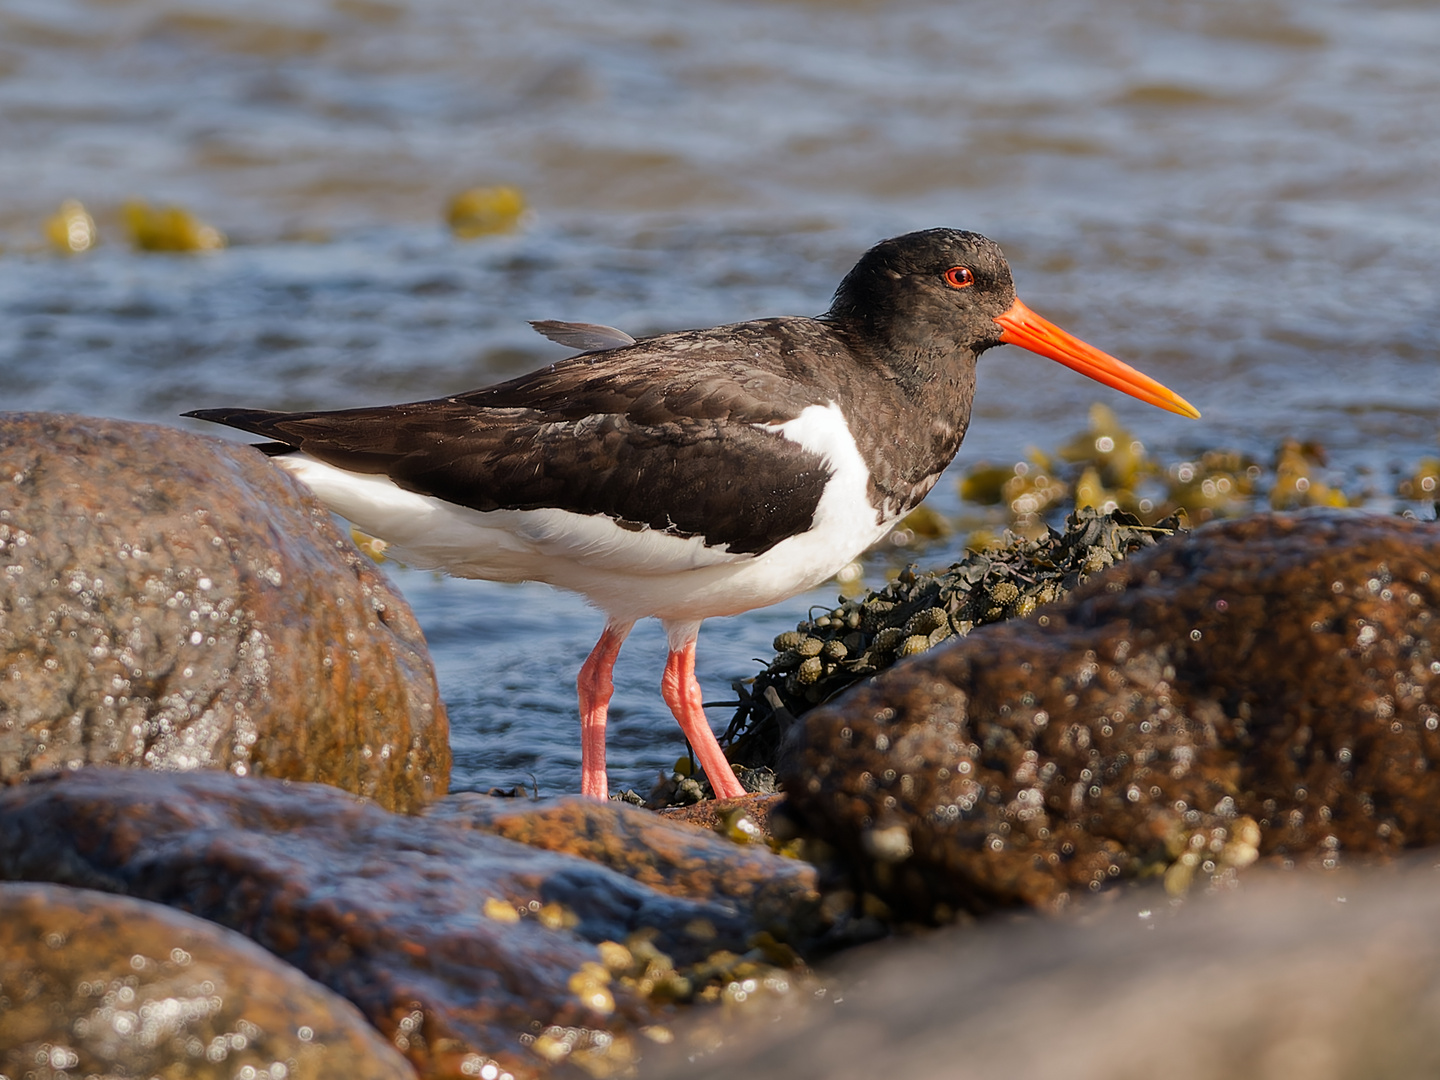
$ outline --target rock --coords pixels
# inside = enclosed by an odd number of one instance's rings
[[[51,885],[0,884],[0,1074],[17,1078],[101,1075],[120,1078],[177,1075],[203,1080],[251,1076],[259,1080],[403,1080],[414,1075],[404,1058],[383,1040],[351,1004],[236,933],[172,909],[127,898]]]
[[[666,820],[680,821],[739,839],[736,833],[737,820],[742,816],[750,821],[760,836],[768,840],[773,838],[770,829],[772,815],[785,801],[783,794],[770,794],[756,793],[733,800],[708,800],[688,806],[667,807],[659,810],[659,815]],[[755,839],[754,832],[741,826],[741,833],[750,833],[749,839]]]
[[[761,852],[724,848],[753,881],[747,893],[707,887],[698,868],[709,858],[711,879],[723,881],[725,866],[714,853],[719,837],[663,821],[647,834],[671,867],[667,894],[586,859],[529,847],[465,824],[437,817],[404,817],[325,786],[266,781],[214,772],[153,774],[94,767],[0,791],[0,879],[46,881],[116,892],[178,907],[237,930],[355,1003],[426,1077],[472,1075],[487,1062],[515,1077],[606,1075],[628,1068],[644,1047],[665,1036],[675,1001],[716,999],[734,979],[764,979],[794,956],[777,940],[779,888],[759,881],[762,854],[780,872],[787,861]],[[607,808],[598,805],[579,817],[597,824]],[[618,821],[644,812],[615,806]],[[568,820],[563,806],[550,824]]]
[[[827,994],[796,999],[790,1014],[722,1028],[703,1014],[677,1033],[674,1051],[656,1056],[640,1074],[650,1080],[853,1080],[887,1075],[914,1080],[999,1080],[1018,1076],[1088,1080],[1159,1077],[1169,1080],[1367,1080],[1374,1077],[1428,1077],[1440,1074],[1440,943],[1432,930],[1440,916],[1440,891],[1429,859],[1405,872],[1383,871],[1376,877],[1329,872],[1247,876],[1239,890],[1186,902],[1179,910],[1155,887],[1084,908],[1086,920],[997,920],[855,951],[829,967]]]
[[[798,827],[833,848],[884,917],[942,922],[954,913],[1028,904],[1054,909],[1115,882],[1159,874],[1179,894],[1195,879],[1230,874],[1260,857],[1331,865],[1353,855],[1384,857],[1440,839],[1440,672],[1440,528],[1431,523],[1321,511],[1217,523],[1158,546],[1108,571],[1033,619],[978,629],[962,642],[903,664],[803,718],[783,774]]]
[[[707,825],[687,824],[684,817],[666,817],[620,803],[603,803],[578,797],[535,803],[466,793],[439,800],[425,816],[488,832],[535,848],[573,855],[608,867],[633,880],[667,895],[729,902],[748,912],[757,928],[792,941],[814,931],[812,910],[818,906],[814,867],[800,860],[776,857],[765,844],[760,824],[739,843]],[[730,801],[764,821],[763,811],[749,809],[773,803],[777,796],[754,796]],[[726,827],[731,819],[715,818],[714,825]],[[698,805],[715,808],[714,799]]]
[[[63,415],[0,413],[0,782],[97,763],[175,770],[205,768],[334,784],[396,809],[414,808],[447,788],[450,763],[447,719],[421,633],[404,601],[340,531],[315,498],[252,449],[153,425]]]

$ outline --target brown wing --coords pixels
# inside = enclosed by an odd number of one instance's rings
[[[453,397],[392,406],[325,412],[282,413],[239,409],[204,410],[188,414],[250,431],[307,454],[347,470],[385,474],[405,488],[479,510],[559,508],[583,514],[603,514],[625,524],[703,538],[737,553],[759,553],[809,527],[830,472],[821,457],[758,425],[781,423],[828,399],[822,391],[735,353],[732,340],[724,350],[707,347],[705,334],[671,335],[619,350],[576,357],[518,379]]]

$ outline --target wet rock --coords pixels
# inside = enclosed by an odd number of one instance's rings
[[[252,449],[157,426],[76,416],[0,413],[0,782],[97,763],[168,769],[207,768],[334,784],[396,809],[414,808],[446,788],[450,764],[447,721],[423,638],[405,602],[356,550],[314,498]]]
[[[604,865],[652,889],[674,896],[724,900],[745,909],[757,927],[782,938],[797,939],[818,904],[814,868],[806,862],[775,856],[763,841],[763,812],[748,813],[748,806],[732,806],[729,816],[712,811],[700,826],[621,804],[572,797],[538,805],[474,794],[457,794],[437,802],[425,816],[488,832],[540,849],[573,855]],[[736,813],[746,813],[754,831],[736,830]],[[776,796],[756,796],[731,802],[742,804],[773,802]],[[701,806],[716,806],[713,799]]]
[[[1440,844],[1440,600],[1440,528],[1433,523],[1324,512],[1217,523],[1161,545],[1101,575],[1034,619],[981,628],[964,641],[893,669],[803,719],[783,773],[798,826],[834,849],[881,916],[941,922],[956,913],[1029,903],[1054,909],[1111,883],[1154,875],[1179,894],[1194,880],[1225,876],[1263,856],[1330,866],[1351,855],[1388,856],[1404,848]]]
[[[415,1075],[404,1059],[364,1019],[354,1006],[238,934],[172,909],[127,898],[51,885],[0,884],[0,1075],[48,1080],[97,1074],[116,1078],[179,1075],[205,1080],[251,1076],[259,1080],[404,1080]]]
[[[1375,1077],[1428,1077],[1440,1073],[1440,944],[1432,930],[1440,916],[1440,883],[1427,865],[1372,877],[1330,873],[1277,875],[1262,882],[1252,873],[1241,888],[1175,908],[1159,890],[1140,890],[1105,910],[1088,905],[1085,922],[1021,919],[940,931],[915,941],[855,951],[827,970],[828,993],[794,1000],[795,1011],[764,1023],[719,1025],[703,1015],[677,1033],[675,1051],[651,1062],[641,1076],[711,1080],[850,1080],[890,1075],[915,1080],[1062,1077],[1072,1080],[1155,1077],[1171,1080],[1368,1080]]]
[[[777,808],[784,803],[784,795],[773,794],[752,794],[736,800],[710,800],[689,806],[665,808],[659,811],[661,817],[671,821],[680,821],[726,835],[740,842],[749,842],[754,836],[749,836],[744,840],[735,835],[737,819],[742,816],[750,821],[763,839],[771,837],[771,818]]]
[[[609,1074],[628,1067],[651,1040],[664,1038],[676,1001],[717,999],[735,978],[758,978],[791,958],[751,907],[728,894],[698,896],[696,859],[679,851],[690,831],[671,825],[647,834],[669,848],[676,895],[658,891],[595,862],[526,846],[453,820],[396,815],[326,786],[241,779],[222,773],[156,774],[96,767],[0,790],[0,878],[54,882],[121,893],[171,905],[237,930],[355,1003],[425,1076],[479,1075],[487,1063],[514,1076]],[[748,895],[772,896],[757,882]],[[694,830],[703,848],[715,838]]]

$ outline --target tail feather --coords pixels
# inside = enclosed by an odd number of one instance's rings
[[[268,456],[277,456],[295,451],[297,447],[293,442],[285,440],[284,433],[277,428],[276,422],[294,414],[270,410],[231,408],[221,408],[189,411],[181,415],[221,424],[268,438],[273,441],[254,445]]]

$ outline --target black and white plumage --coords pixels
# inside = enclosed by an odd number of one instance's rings
[[[701,620],[772,604],[827,580],[882,536],[927,494],[960,446],[971,412],[978,354],[1005,341],[1018,344],[1171,411],[1197,416],[1195,409],[1164,387],[1041,320],[1016,299],[1008,265],[996,244],[975,233],[937,228],[882,242],[867,252],[840,285],[830,311],[817,318],[781,317],[633,340],[619,330],[590,324],[538,323],[536,329],[585,352],[513,380],[458,395],[410,404],[320,412],[213,409],[187,413],[274,439],[263,448],[340,514],[414,563],[463,576],[505,581],[538,580],[579,592],[609,615],[607,628],[580,675],[583,742],[582,791],[604,798],[604,721],[615,654],[634,621],[652,615],[664,621],[671,648],[664,692],[719,797],[742,794],[704,719],[693,674],[694,643]]]

